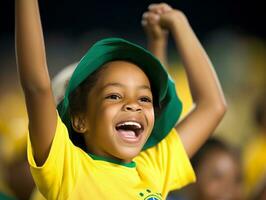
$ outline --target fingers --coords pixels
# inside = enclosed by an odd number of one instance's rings
[[[166,12],[168,12],[172,10],[172,7],[165,3],[160,3],[158,4],[150,4],[148,8],[148,10],[158,14],[162,14]]]
[[[165,3],[160,3],[158,4],[150,4],[148,7],[148,11],[143,14],[142,19],[148,21],[155,22],[153,21],[158,21],[160,17],[160,15],[170,11],[174,9],[173,8],[167,4]]]
[[[172,10],[172,8],[168,5],[164,3],[160,3],[162,4],[152,4],[149,6],[147,11],[142,15],[142,19],[141,23],[146,33],[149,40],[158,40],[166,40],[168,33],[168,31],[163,29],[161,25],[160,24],[161,16],[165,14],[167,12]]]
[[[158,4],[150,4],[148,8],[148,11],[143,14],[141,23],[143,27],[144,26],[157,24],[160,19],[160,16],[165,13],[170,11],[174,9],[172,7],[165,3],[160,3]]]
[[[160,17],[159,14],[152,12],[148,12],[150,11],[146,12],[142,15],[142,19],[141,23],[144,27],[145,26],[149,24],[155,24],[159,21]]]

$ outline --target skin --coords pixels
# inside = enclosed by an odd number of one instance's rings
[[[196,195],[195,199],[208,200],[239,200],[243,198],[241,192],[242,194],[241,185],[241,176],[239,167],[239,163],[233,157],[233,156],[228,153],[221,150],[213,150],[206,155],[200,163],[196,171],[198,177],[198,181],[195,185]]]
[[[35,160],[38,165],[42,165],[45,161],[48,155],[55,132],[57,121],[56,105],[52,94],[50,78],[48,72],[43,37],[37,0],[15,0],[15,19],[16,47],[17,63],[21,85],[24,91],[29,120],[29,131]],[[191,28],[184,14],[177,10],[171,9],[170,11],[160,14],[156,19],[160,27],[169,31],[173,36],[186,70],[191,91],[195,105],[195,107],[187,117],[180,122],[176,127],[180,135],[185,148],[189,156],[192,156],[207,139],[221,120],[226,110],[226,105],[222,91],[215,73],[209,60],[205,52]],[[154,4],[149,6],[148,12],[154,12],[161,7],[168,4]],[[121,157],[118,153],[108,152],[108,154]],[[129,155],[130,158],[134,153]]]
[[[87,112],[79,116],[74,117],[74,126],[77,125],[76,130],[84,134],[86,142],[89,152],[93,154],[117,159],[125,162],[129,162],[138,155],[148,138],[152,130],[154,123],[154,113],[151,88],[148,78],[142,70],[134,64],[124,61],[114,61],[103,65],[104,69],[101,73],[95,85],[89,93],[87,104]],[[140,140],[134,143],[123,140],[117,132],[116,127],[117,123],[125,121],[137,121],[144,125],[144,129],[140,136]],[[82,126],[80,126],[80,119],[82,122]]]

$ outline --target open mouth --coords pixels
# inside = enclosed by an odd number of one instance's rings
[[[133,121],[124,121],[126,122],[121,122],[116,125],[116,127],[115,127],[119,134],[124,140],[129,141],[137,141],[139,138],[144,129],[143,125],[141,123]]]

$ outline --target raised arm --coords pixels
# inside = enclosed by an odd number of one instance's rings
[[[50,80],[46,60],[42,29],[41,24],[38,5],[38,0],[15,0],[15,29],[16,49],[17,63],[19,75],[25,97],[29,120],[29,127],[30,137],[34,153],[34,157],[37,164],[40,165],[44,163],[48,155],[52,141],[54,136],[57,119],[56,108],[52,93]]]
[[[159,7],[161,8],[157,9],[153,12],[146,12],[143,14],[141,23],[143,27],[146,34],[147,40],[147,46],[148,50],[152,52],[160,61],[160,62],[164,64],[165,67],[168,67],[167,51],[168,37],[168,30],[163,29],[160,25],[158,21],[159,15],[165,12],[167,12],[172,8],[168,7]]]
[[[161,27],[169,30],[174,38],[176,45],[183,62],[186,72],[192,96],[195,106],[193,110],[179,123],[177,124],[176,128],[180,134],[182,141],[187,152],[190,157],[195,153],[213,132],[221,120],[225,113],[226,109],[226,102],[216,74],[210,61],[205,51],[190,26],[186,17],[181,11],[173,9],[160,15],[159,20]],[[160,7],[169,6],[163,3],[161,4],[154,4],[149,7],[151,13]]]

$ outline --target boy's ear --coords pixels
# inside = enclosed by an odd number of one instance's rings
[[[81,114],[77,114],[79,115],[75,115],[71,117],[71,121],[73,129],[77,132],[80,133],[85,133],[88,129],[88,123],[87,125],[85,117]]]

